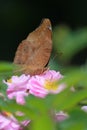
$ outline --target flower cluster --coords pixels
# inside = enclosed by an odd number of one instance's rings
[[[53,70],[48,70],[39,75],[36,75],[32,76],[23,74],[20,76],[12,76],[9,80],[5,81],[4,79],[4,83],[7,85],[7,95],[8,99],[15,99],[18,104],[24,105],[25,103],[25,97],[30,95],[30,94],[40,98],[44,98],[49,94],[57,94],[61,92],[61,91],[65,89],[65,84],[61,84],[59,85],[58,86],[57,81],[63,78],[63,76],[59,73],[61,72],[57,72]],[[21,130],[24,128],[21,126],[25,126],[29,124],[30,120],[26,121],[26,120],[22,122],[19,123],[12,115],[10,116],[6,116],[1,113],[0,116],[0,129],[3,130],[8,130],[6,129],[15,130],[13,129],[17,130]],[[56,115],[56,120],[62,120],[66,118],[67,116],[66,114],[62,113],[58,113],[54,114]],[[58,119],[61,117],[63,119]]]
[[[11,79],[7,80],[7,83],[5,80],[4,83],[7,84],[8,88],[7,89],[7,95],[9,99],[11,99],[15,98],[17,103],[22,104],[26,103],[25,102],[24,97],[29,95],[30,94],[31,94],[38,97],[43,98],[45,98],[49,93],[56,94],[62,91],[65,87],[65,85],[63,84],[59,85],[58,86],[56,82],[62,78],[63,76],[59,73],[61,72],[57,72],[53,70],[48,70],[43,73],[39,75],[31,76],[31,77],[28,75],[22,74],[24,75],[18,76],[12,76]]]
[[[28,125],[30,121],[29,120],[25,120],[25,121],[19,123],[17,120],[11,113],[7,112],[2,112],[0,115],[0,130],[23,130],[23,126],[24,127]]]

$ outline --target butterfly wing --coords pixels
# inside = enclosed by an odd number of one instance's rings
[[[43,72],[44,68],[48,62],[51,54],[52,48],[52,35],[51,24],[49,19],[44,19],[42,23],[36,30],[29,34],[27,38],[25,40],[24,39],[20,45],[19,43],[19,45],[16,52],[14,60],[14,63],[18,65],[21,65],[22,69],[25,74],[37,74]]]

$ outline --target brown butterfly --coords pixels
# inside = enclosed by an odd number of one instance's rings
[[[17,49],[14,59],[14,63],[19,66],[20,66],[21,69],[18,70],[25,74],[35,75],[36,74],[40,74],[44,71],[46,70],[46,66],[50,58],[51,53],[52,49],[52,29],[50,20],[48,18],[44,18],[42,22],[39,27],[34,30],[34,31],[29,34],[27,38],[20,43]]]

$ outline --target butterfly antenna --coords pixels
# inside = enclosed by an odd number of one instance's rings
[[[58,53],[56,53],[51,60],[53,62],[59,54],[60,57],[62,54],[62,52]],[[52,65],[49,66],[52,67]]]
[[[52,61],[48,63],[51,63],[47,65],[50,67],[52,67],[52,66],[51,62],[52,62],[54,61],[57,56],[57,54],[55,54],[51,59],[51,60]]]

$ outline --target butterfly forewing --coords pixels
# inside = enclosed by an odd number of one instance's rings
[[[45,69],[45,67],[48,62],[49,61],[52,49],[52,30],[51,23],[49,19],[44,19],[41,25],[28,35],[28,37],[20,43],[15,54],[14,61],[15,64],[20,66],[21,68],[22,69],[18,69],[23,73],[32,75],[37,74],[38,74],[42,73]]]

